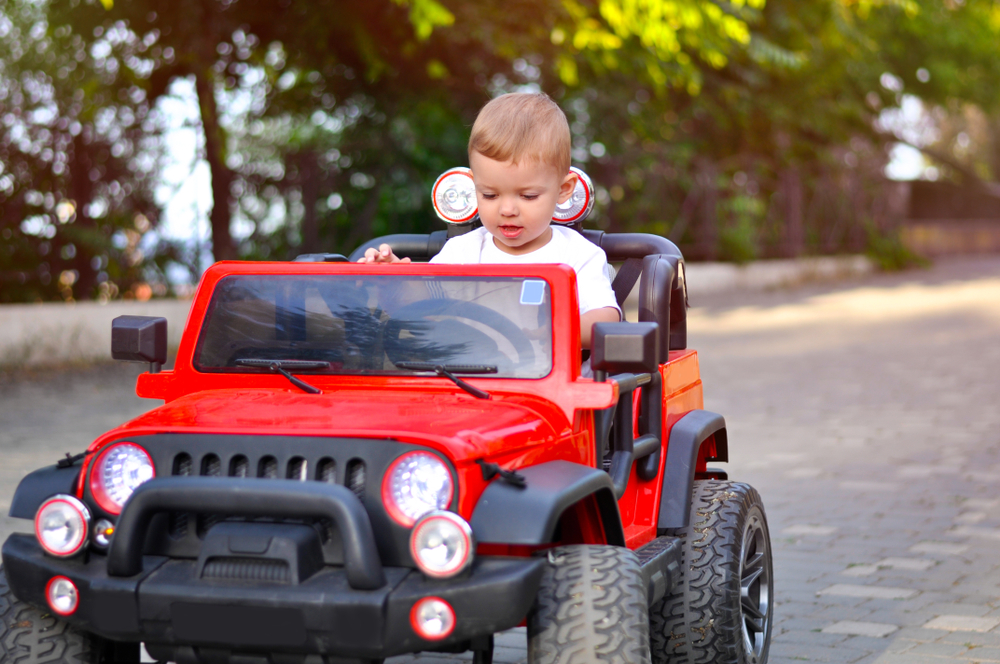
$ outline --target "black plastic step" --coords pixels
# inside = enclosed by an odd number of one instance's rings
[[[648,590],[648,604],[652,605],[675,590],[680,580],[680,568],[682,555],[680,538],[668,536],[663,536],[654,539],[635,551],[640,563],[643,579]]]

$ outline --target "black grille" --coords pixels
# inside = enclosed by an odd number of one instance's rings
[[[229,476],[244,478],[249,475],[249,463],[248,458],[242,455],[237,455],[230,461]]]
[[[151,453],[158,477],[177,475],[223,476],[245,478],[250,482],[273,480],[322,482],[345,486],[360,498],[369,515],[384,565],[413,565],[409,550],[409,530],[392,521],[381,502],[381,482],[390,464],[403,453],[425,448],[388,439],[368,439],[307,436],[160,433],[128,438]],[[204,536],[219,519],[308,523],[316,527],[321,539],[325,565],[338,565],[343,563],[343,542],[332,522],[304,520],[291,514],[284,518],[244,516],[238,517],[213,513],[211,504],[196,514],[170,513],[155,518],[144,550],[146,554],[191,559],[199,558]],[[450,507],[457,508],[457,496]]]
[[[290,583],[290,570],[287,562],[283,560],[227,557],[211,558],[205,565],[202,574],[202,578],[207,578],[264,582]]]
[[[263,479],[276,479],[280,477],[302,481],[320,481],[337,485],[336,461],[328,457],[322,457],[316,465],[316,472],[310,477],[308,459],[302,456],[290,457],[283,470],[279,461],[274,455],[265,455],[258,460],[256,477]],[[183,539],[188,533],[189,524],[194,520],[198,539],[203,538],[210,528],[223,519],[222,515],[210,514],[193,515],[186,513],[172,513],[168,525],[170,538]],[[345,474],[345,485],[361,499],[365,500],[366,484],[366,466],[363,460],[354,457],[347,462]],[[216,453],[207,453],[201,458],[199,475],[204,476],[221,476],[224,463]],[[235,455],[228,464],[228,475],[232,477],[249,477],[250,461],[245,455]],[[191,475],[195,465],[190,454],[182,451],[174,457],[172,466],[174,475]],[[321,523],[320,528],[324,541],[329,541],[332,524]]]
[[[169,535],[175,539],[180,539],[186,537],[188,530],[188,525],[191,515],[181,512],[173,512],[169,514],[168,523],[168,527]],[[180,453],[173,459],[173,475],[178,476],[188,476],[192,474],[193,465],[191,456],[186,453]]]

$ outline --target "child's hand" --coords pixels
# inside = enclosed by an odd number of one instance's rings
[[[358,263],[410,263],[411,259],[407,257],[401,259],[393,253],[391,247],[387,244],[382,244],[378,249],[372,248],[367,249],[364,256],[358,259]]]

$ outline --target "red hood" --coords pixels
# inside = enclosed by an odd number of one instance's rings
[[[488,401],[446,392],[429,394],[425,391],[383,390],[341,390],[315,395],[272,389],[225,389],[191,394],[174,400],[127,423],[108,435],[118,439],[125,432],[183,432],[273,435],[329,435],[351,437],[385,438],[430,445],[448,452],[454,459],[482,457],[499,451],[510,452],[523,446],[554,442],[558,434],[567,434],[570,426],[561,410],[548,401],[531,397],[497,397]]]

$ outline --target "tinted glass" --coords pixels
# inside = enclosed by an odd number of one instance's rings
[[[499,377],[540,378],[551,371],[551,304],[548,283],[538,279],[488,277],[484,278],[455,277],[331,276],[274,276],[229,276],[217,284],[195,352],[195,367],[202,371],[251,372],[267,371],[266,367],[241,367],[240,360],[310,360],[330,363],[325,367],[294,370],[298,373],[377,374],[414,373],[397,367],[396,362],[426,362],[445,365],[495,365]]]

